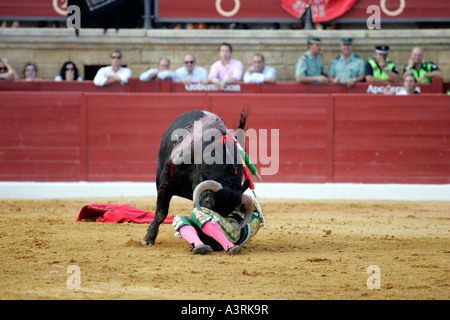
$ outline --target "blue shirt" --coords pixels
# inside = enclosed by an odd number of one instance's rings
[[[304,76],[319,76],[323,75],[323,71],[322,54],[318,53],[315,59],[308,49],[298,60],[296,66],[295,77]]]
[[[266,78],[271,78],[276,79],[276,70],[272,67],[268,66],[264,66],[264,69],[260,72],[255,72],[253,66],[249,67],[253,72],[251,75],[249,72],[245,72],[244,75],[243,79],[244,83],[264,83]]]
[[[363,59],[356,55],[355,56],[352,52],[346,61],[345,57],[342,54],[331,61],[328,71],[328,75],[334,77],[338,77],[340,83],[346,83],[347,80],[358,77],[365,74],[365,63]]]
[[[193,83],[197,82],[201,82],[202,80],[206,80],[208,77],[208,71],[204,68],[200,66],[195,66],[192,73],[190,75],[186,67],[181,67],[176,70],[175,73],[176,76],[174,80],[175,81],[179,82],[185,79],[189,79]]]

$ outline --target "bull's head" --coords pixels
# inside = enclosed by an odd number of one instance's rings
[[[198,184],[194,190],[193,194],[193,198],[195,206],[198,210],[202,211],[201,207],[206,207],[224,216],[226,216],[236,209],[237,206],[242,205],[245,207],[245,215],[243,220],[236,229],[235,231],[242,229],[243,227],[247,225],[251,218],[253,213],[253,202],[250,197],[244,194],[245,190],[248,188],[250,181],[246,180],[243,184],[241,190],[234,190],[228,187],[223,187],[220,183],[213,180],[207,180]]]

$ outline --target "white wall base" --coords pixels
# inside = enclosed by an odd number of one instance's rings
[[[418,184],[367,184],[345,183],[255,183],[255,191],[258,198],[314,199],[338,199],[361,200],[397,200],[420,201],[450,201],[450,184],[440,185]],[[122,197],[156,196],[156,184],[152,182],[0,182],[0,198],[29,199],[73,198]]]

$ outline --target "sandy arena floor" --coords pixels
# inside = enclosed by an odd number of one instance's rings
[[[21,200],[0,200],[0,299],[292,299],[450,299],[450,202],[331,201],[273,200],[259,200],[268,223],[252,240],[245,244],[242,255],[230,256],[217,252],[204,256],[194,256],[189,253],[190,246],[183,240],[173,236],[174,231],[171,225],[161,225],[156,247],[146,247],[139,245],[148,226],[134,223],[114,224],[75,221],[83,205],[94,203],[107,204],[126,203],[140,209],[155,212],[155,198],[122,198],[118,199]],[[193,206],[191,201],[174,198],[169,215],[188,214]],[[372,265],[379,266],[381,289],[369,289],[367,268]],[[75,284],[70,265],[80,269],[80,289],[71,289],[69,284]]]

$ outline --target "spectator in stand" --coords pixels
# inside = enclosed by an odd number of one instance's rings
[[[323,68],[321,49],[321,39],[317,37],[313,36],[309,36],[307,44],[308,49],[298,60],[296,66],[295,74],[297,83],[329,83],[328,77],[324,75]]]
[[[19,80],[19,77],[17,73],[11,66],[7,58],[1,58],[0,61],[0,80],[11,81]]]
[[[404,79],[403,86],[403,90],[399,90],[396,94],[398,95],[402,95],[419,94],[420,92],[416,86],[416,81],[413,75],[411,74],[407,74]]]
[[[158,62],[157,68],[151,68],[148,70],[142,73],[139,78],[141,81],[148,82],[154,80],[159,80],[170,79],[175,80],[176,78],[174,70],[170,70],[170,60],[167,58],[161,58]]]
[[[332,83],[339,84],[337,83],[345,84],[349,87],[353,87],[355,83],[360,81],[364,81],[365,77],[365,64],[363,59],[356,55],[352,53],[353,47],[352,43],[353,39],[351,38],[342,38],[340,48],[342,54],[332,60],[329,66],[328,71],[329,78]]]
[[[428,83],[432,82],[435,77],[441,77],[441,72],[437,66],[432,62],[426,62],[423,60],[424,56],[423,51],[420,47],[414,47],[411,53],[411,57],[408,61],[408,65],[404,68],[403,73],[403,80],[409,74],[413,75],[417,83]]]
[[[23,70],[24,80],[27,81],[33,81],[40,80],[37,76],[38,69],[36,64],[31,62],[27,62],[29,63],[26,63]]]
[[[82,81],[83,79],[79,75],[78,69],[77,68],[75,64],[71,61],[66,61],[62,66],[60,70],[60,74],[54,78],[54,81]]]
[[[177,69],[175,72],[176,77],[175,81],[182,82],[186,84],[206,82],[208,78],[208,72],[205,68],[196,65],[196,60],[193,54],[185,54],[183,61],[184,66]]]
[[[16,20],[12,22],[11,27],[12,28],[17,28],[21,25],[20,24],[18,20]],[[2,28],[6,28],[7,26],[7,21],[3,21],[0,26]]]
[[[369,82],[390,82],[395,83],[399,81],[398,69],[395,63],[391,61],[388,57],[389,51],[389,46],[385,45],[379,45],[375,47],[375,53],[374,58],[369,57],[365,67],[366,81]]]
[[[276,70],[272,67],[265,65],[265,60],[263,55],[259,53],[255,53],[252,58],[252,66],[250,66],[244,74],[243,79],[244,83],[269,83],[274,84],[276,81]]]
[[[217,85],[220,89],[224,88],[226,84],[230,84],[236,82],[242,81],[243,70],[243,66],[242,62],[238,60],[232,59],[232,46],[227,43],[222,43],[219,47],[219,56],[220,60],[217,61],[212,64],[209,73],[208,80],[213,83]]]
[[[392,87],[388,85],[384,90],[384,94],[387,95],[392,95],[394,94],[402,96],[402,95],[419,94],[421,89],[416,86],[416,81],[413,75],[411,74],[406,74],[403,83],[403,87]],[[398,89],[400,90],[395,90]]]
[[[119,83],[123,85],[128,83],[129,78],[131,77],[132,73],[131,69],[121,66],[122,54],[120,50],[114,50],[111,54],[110,58],[111,64],[110,66],[106,66],[99,69],[93,81],[96,86],[101,86],[101,87],[109,85],[115,83]]]

